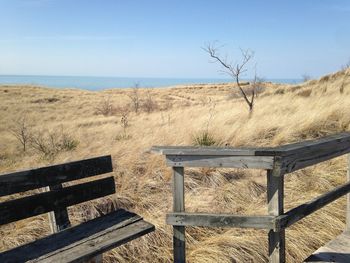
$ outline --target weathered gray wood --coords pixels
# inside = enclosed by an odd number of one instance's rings
[[[281,168],[285,173],[289,173],[321,162],[326,161],[339,156],[346,154],[350,152],[350,136],[348,132],[344,134],[336,135],[327,137],[322,139],[313,141],[308,143],[302,143],[298,144],[298,147],[293,147],[289,148],[288,146],[282,147],[280,149],[285,149]]]
[[[344,133],[340,133],[327,136],[317,139],[310,140],[306,140],[299,142],[280,146],[273,148],[277,156],[282,156],[300,153],[307,149],[308,151],[312,151],[314,149],[318,149],[320,148],[325,149],[329,149],[333,146],[338,146],[342,144],[348,144],[350,141],[350,132],[342,132]]]
[[[244,148],[208,147],[164,146],[155,146],[150,149],[154,152],[167,155],[168,166],[199,167],[207,166],[218,167],[227,167],[267,169],[271,169],[271,157],[281,157],[281,169],[285,174],[300,169],[337,157],[350,152],[350,133],[346,132],[325,137],[320,139],[307,141],[271,148]]]
[[[266,156],[223,156],[215,155],[211,156],[199,155],[167,155],[166,157],[167,165],[174,167],[228,167],[232,168],[263,169],[272,169],[274,157]]]
[[[277,223],[281,228],[285,228],[290,226],[305,217],[320,209],[328,204],[345,195],[350,192],[350,181],[345,184],[337,187],[331,191],[324,194],[312,200],[293,209],[282,215],[277,218]]]
[[[350,140],[350,132],[345,132],[343,133],[335,134],[318,139],[305,141],[274,147],[251,147],[243,148],[221,147],[204,147],[182,146],[153,146],[151,149],[152,152],[161,154],[166,155],[206,155],[241,156],[285,156],[300,153],[307,149],[311,151],[318,148],[329,149],[334,145],[349,144]]]
[[[350,194],[347,194],[347,198],[346,213],[346,230],[349,231],[350,231]],[[350,154],[348,154],[347,159],[347,182],[350,182]]]
[[[311,256],[307,258],[304,262],[337,262],[346,263],[350,262],[350,233],[348,232],[344,232],[333,240],[329,242],[324,246],[315,251]]]
[[[0,175],[0,196],[4,196],[16,193],[48,186],[51,185],[56,185],[61,183],[106,173],[113,172],[111,156],[103,156],[100,157],[83,160],[67,163],[18,172]]]
[[[71,226],[70,219],[69,221],[68,211],[66,207],[62,208],[55,209],[53,212],[49,212],[49,223],[50,225],[51,233],[55,233],[67,228]],[[46,191],[49,191],[60,190],[63,188],[61,183],[58,185],[46,187]]]
[[[33,242],[5,252],[0,253],[0,262],[24,262],[30,260],[34,262],[82,262],[120,245],[155,230],[154,226],[135,214],[121,209],[104,216],[94,219],[74,227],[72,227],[57,233]]]
[[[222,156],[275,156],[275,148],[268,147],[266,148],[260,147],[262,148],[243,148],[221,147],[204,147],[182,146],[154,146],[151,148],[151,152],[166,155],[206,155],[213,156],[217,155]]]
[[[173,212],[183,212],[185,211],[184,180],[184,167],[173,167]],[[184,226],[173,226],[173,248],[174,262],[179,263],[185,263],[186,260],[185,228]]]
[[[192,213],[180,212],[178,213],[168,213],[166,217],[166,223],[171,225],[180,226],[190,226],[213,227],[236,227],[245,228],[268,229],[275,229],[275,216],[249,216],[226,214],[220,214],[198,213]]]
[[[71,186],[58,190],[42,193],[35,195],[0,203],[0,225],[31,217],[76,204],[115,193],[114,177],[109,177],[102,179],[77,185]]]
[[[284,210],[283,206],[284,190],[284,178],[280,168],[280,163],[277,159],[273,169],[267,171],[267,188],[268,208],[268,212],[270,216],[278,216],[283,214]],[[269,248],[269,262],[274,263],[285,263],[285,229],[280,229],[278,230],[270,230],[268,234]]]

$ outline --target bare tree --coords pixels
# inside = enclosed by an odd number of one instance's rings
[[[241,85],[240,80],[242,74],[247,71],[246,67],[248,63],[254,56],[254,52],[248,49],[246,50],[241,49],[242,60],[238,64],[238,62],[233,63],[228,61],[227,57],[222,57],[218,52],[218,48],[212,44],[208,44],[204,49],[210,56],[212,58],[217,62],[224,68],[223,72],[227,74],[234,79],[237,85],[244,100],[248,106],[251,113],[253,111],[255,94],[255,89],[253,89],[251,95],[248,94]]]
[[[132,106],[136,114],[137,113],[139,112],[140,105],[139,90],[139,85],[140,87],[139,83],[135,83],[135,85],[133,89],[132,88],[132,93],[128,95],[131,100]]]
[[[29,143],[31,135],[30,133],[30,129],[26,119],[26,117],[22,117],[22,118],[15,120],[12,126],[9,130],[17,140],[21,143],[23,150],[23,152],[25,152],[27,148],[27,144]]]

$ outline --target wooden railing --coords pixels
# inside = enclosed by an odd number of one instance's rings
[[[308,202],[284,213],[284,175],[303,168],[346,154],[350,152],[350,133],[341,133],[320,139],[271,148],[246,148],[242,149],[232,148],[154,146],[151,151],[158,153],[165,154],[167,165],[173,168],[173,212],[167,215],[167,223],[173,226],[173,232],[174,262],[186,262],[185,243],[185,226],[226,227],[268,229],[268,250],[270,262],[285,262],[285,229],[305,217],[350,192],[349,171],[348,175],[348,182],[341,186]],[[254,216],[223,214],[197,213],[185,213],[184,167],[217,167],[267,169],[267,193],[268,215]],[[350,230],[350,212],[349,203],[350,199],[348,194],[347,203],[347,230]]]

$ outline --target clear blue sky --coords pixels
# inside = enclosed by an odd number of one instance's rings
[[[224,77],[218,72],[219,66],[209,63],[209,56],[201,49],[207,42],[217,41],[225,45],[222,52],[239,59],[238,47],[254,49],[259,75],[266,78],[298,78],[305,73],[315,77],[337,70],[350,59],[350,0],[307,0],[271,1],[265,0],[243,1],[204,1],[99,0],[0,0],[0,74],[80,75],[91,76],[158,77]]]

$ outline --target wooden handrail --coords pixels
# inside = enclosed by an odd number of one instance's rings
[[[173,225],[174,233],[174,261],[184,263],[186,258],[185,249],[185,226],[234,227],[248,227],[269,229],[269,261],[273,263],[285,262],[285,229],[305,217],[350,192],[350,168],[348,172],[348,183],[320,196],[285,213],[284,212],[284,175],[300,169],[326,161],[342,155],[350,153],[350,132],[346,132],[312,140],[275,147],[253,148],[205,147],[177,146],[154,146],[150,151],[165,155],[168,166],[173,167],[173,192],[174,204],[173,213],[167,214],[167,223]],[[184,167],[223,167],[257,169],[267,169],[267,187],[268,215],[260,216],[249,216],[224,214],[190,213],[185,213],[184,194]],[[347,229],[350,230],[350,195],[348,195],[347,218]]]
[[[331,191],[324,194],[306,203],[300,205],[290,210],[276,219],[277,223],[280,228],[286,228],[297,222],[307,216],[322,208],[332,202],[349,193],[350,191],[350,182],[345,184],[337,187]]]

